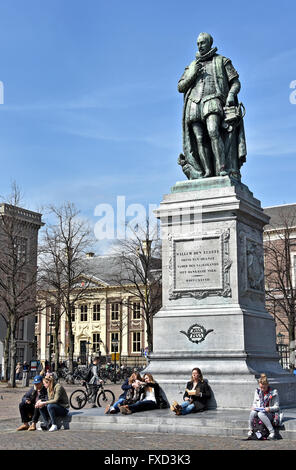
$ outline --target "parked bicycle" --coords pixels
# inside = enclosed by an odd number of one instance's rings
[[[77,367],[76,367],[73,372],[73,374],[71,374],[68,370],[68,372],[65,378],[66,383],[71,384],[76,384],[81,383],[81,382],[85,377],[86,371],[85,369],[81,369]]]
[[[95,401],[99,407],[105,407],[108,405],[112,406],[115,401],[115,396],[113,392],[104,388],[104,383],[97,384],[95,390],[91,387],[85,382],[82,384],[85,388],[85,390],[80,389],[74,390],[70,396],[70,404],[73,409],[80,409],[84,407],[88,403],[93,403],[93,393],[96,393]],[[97,392],[101,389],[100,393]]]

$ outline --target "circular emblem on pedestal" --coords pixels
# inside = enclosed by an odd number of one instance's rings
[[[180,333],[185,334],[189,340],[190,341],[197,344],[205,340],[205,338],[210,332],[214,331],[213,329],[207,330],[202,326],[198,324],[194,324],[189,328],[187,332],[181,330]]]

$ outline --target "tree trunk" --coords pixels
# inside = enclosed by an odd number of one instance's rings
[[[68,317],[68,330],[69,348],[69,369],[70,373],[73,373],[73,368],[74,370],[73,364],[74,346],[73,340],[73,336],[72,327],[71,318]]]
[[[14,318],[15,317],[12,317],[10,323],[10,372],[9,383],[8,381],[10,387],[15,388],[16,386],[16,379],[15,375],[16,363],[16,339],[15,335],[16,331],[16,322]]]
[[[8,381],[9,379],[9,354],[10,334],[10,324],[8,324],[7,327],[6,335],[4,343],[4,367],[3,376],[5,381]]]
[[[294,316],[290,317],[289,328],[289,366],[290,372],[294,373],[293,372],[295,367],[295,315]]]
[[[59,324],[56,324],[55,327],[55,372],[57,373],[59,361]]]

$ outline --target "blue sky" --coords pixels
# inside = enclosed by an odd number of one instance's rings
[[[47,204],[60,204],[64,201],[73,201],[84,216],[95,222],[94,210],[97,205],[103,203],[115,205],[117,196],[126,196],[126,203],[157,204],[176,182],[185,179],[176,159],[182,150],[181,127],[183,96],[177,92],[177,83],[187,64],[193,60],[196,50],[196,39],[199,32],[206,31],[212,34],[219,53],[231,58],[240,75],[242,89],[239,96],[247,111],[245,122],[248,156],[242,171],[244,182],[264,206],[295,202],[296,136],[296,106],[290,103],[290,83],[296,79],[295,2],[289,1],[276,2],[263,0],[259,2],[215,1],[210,2],[163,0],[144,2],[129,0],[122,1],[80,0],[0,0],[0,79],[4,85],[4,104],[0,106],[0,153],[1,157],[0,194],[9,194],[11,182],[15,180],[22,189],[26,206],[34,211]]]

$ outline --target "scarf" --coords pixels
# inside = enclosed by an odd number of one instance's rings
[[[217,47],[213,48],[211,48],[206,54],[202,55],[198,52],[196,54],[196,58],[197,62],[200,62],[205,61],[210,59],[215,55],[217,51]]]
[[[271,388],[269,387],[267,391],[267,392],[264,393],[261,389],[258,389],[258,391],[260,402],[260,406],[265,408],[268,407],[269,407],[269,401],[272,397],[271,393]]]

